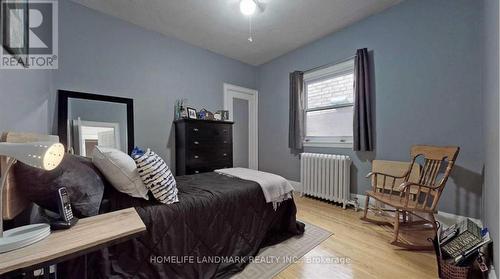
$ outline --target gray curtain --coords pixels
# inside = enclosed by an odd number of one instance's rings
[[[303,72],[297,71],[290,73],[290,95],[289,102],[290,100],[289,115],[289,147],[293,153],[297,153],[302,151],[303,147],[304,133],[305,135],[304,126],[304,101],[305,103],[304,91]]]
[[[365,49],[358,49],[356,53],[354,75],[355,75],[354,94],[355,94],[353,136],[353,149],[356,151],[374,151],[374,141],[372,121],[372,98],[373,98],[370,86],[370,76],[368,49],[364,48]]]

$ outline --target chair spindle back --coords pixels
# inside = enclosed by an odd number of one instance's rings
[[[417,158],[423,157],[425,163],[421,167],[420,176],[417,183],[428,187],[424,187],[415,184],[409,187],[417,188],[415,202],[412,207],[416,208],[427,209],[431,211],[435,211],[438,201],[445,186],[460,150],[460,147],[443,147],[424,145],[416,145],[411,148],[412,166],[417,163]],[[437,178],[444,168],[444,173],[440,179]]]

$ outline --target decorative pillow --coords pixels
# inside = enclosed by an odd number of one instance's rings
[[[46,171],[26,165],[20,162],[16,163],[13,170],[16,185],[24,194],[27,199],[35,203],[41,207],[52,211],[58,213],[58,189],[62,187],[66,187],[71,203],[74,216],[81,217],[93,216],[98,214],[106,183],[105,179],[89,159],[69,154],[65,154],[61,164],[55,169],[51,171]]]
[[[165,161],[159,156],[149,149],[145,152],[136,147],[132,152],[132,156],[136,163],[139,174],[147,188],[150,190],[155,198],[162,203],[167,204],[178,202],[178,198],[177,194],[178,192],[175,179]]]
[[[116,149],[96,146],[93,151],[92,157],[92,161],[97,168],[99,169],[112,185],[115,188],[119,191],[127,194],[133,197],[148,199],[148,190],[139,175],[135,161],[125,153]]]

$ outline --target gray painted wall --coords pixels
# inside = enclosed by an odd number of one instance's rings
[[[190,106],[198,109],[205,108],[212,111],[223,108],[223,82],[255,88],[256,71],[254,67],[190,45],[175,39],[152,32],[65,0],[59,2],[60,57],[59,70],[54,72],[53,86],[55,90],[61,89],[134,98],[135,122],[135,145],[151,148],[169,162],[172,169],[175,169],[173,118],[174,114],[173,110],[175,99],[187,98]]]
[[[287,146],[288,136],[288,73],[297,70],[304,70],[353,56],[356,49],[366,47],[373,52],[375,100],[376,151],[372,153],[355,153],[348,149],[308,149],[307,151],[350,155],[353,160],[352,181],[352,193],[364,193],[370,186],[364,177],[371,167],[370,161],[374,158],[392,160],[408,160],[410,146],[414,144],[457,145],[462,148],[457,164],[440,203],[440,209],[447,212],[476,217],[480,217],[483,156],[482,122],[481,81],[480,11],[481,1],[465,0],[408,0],[382,13],[370,17],[341,31],[285,55],[259,67],[258,72],[259,107],[259,165],[262,170],[277,173],[293,180],[299,180],[299,158],[291,154]]]
[[[51,72],[42,70],[0,70],[0,132],[5,131],[31,132],[40,133],[48,133],[52,124],[52,119],[49,113],[50,109],[51,89]]]
[[[233,118],[234,122],[233,129],[233,163],[234,167],[244,167],[248,168],[249,164],[249,104],[248,100],[233,98]]]
[[[484,108],[483,112],[484,118],[483,126],[484,136],[484,143],[483,145],[485,157],[484,182],[484,189],[483,193],[484,205],[482,219],[489,228],[492,237],[494,242],[495,260],[496,273],[498,278],[500,267],[498,249],[500,245],[499,232],[499,144],[499,40],[499,0],[485,0],[483,6],[483,44],[484,48],[483,89],[484,93],[483,98]]]

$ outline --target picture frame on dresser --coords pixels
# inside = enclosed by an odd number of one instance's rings
[[[188,118],[191,119],[197,119],[197,113],[196,109],[189,107],[187,107]]]

